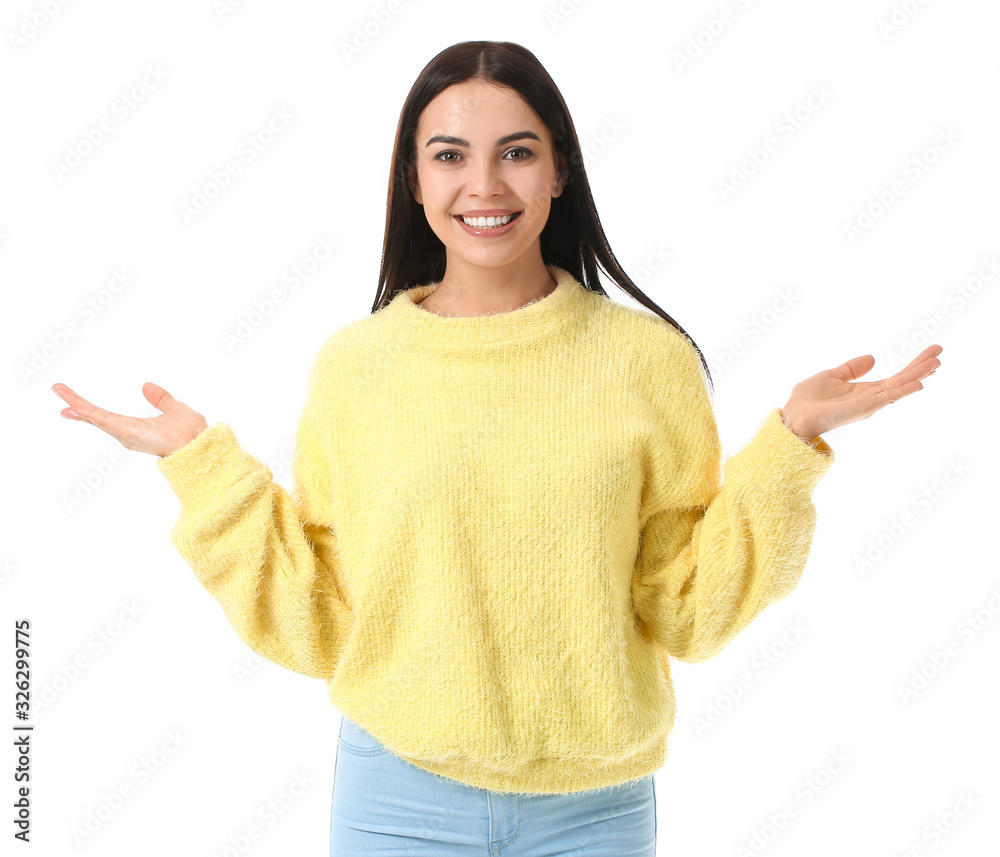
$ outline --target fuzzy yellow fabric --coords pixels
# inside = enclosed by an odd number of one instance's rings
[[[708,389],[696,351],[680,332],[652,313],[589,291],[561,268],[549,266],[558,286],[549,294],[512,312],[447,318],[416,305],[436,284],[401,291],[386,307],[331,334],[315,359],[296,436],[291,493],[274,481],[270,469],[240,446],[230,425],[219,421],[157,464],[182,504],[170,538],[242,640],[263,657],[294,672],[326,680],[331,703],[392,751],[423,770],[481,788],[507,792],[565,794],[633,781],[662,767],[676,713],[669,659],[698,663],[718,653],[765,608],[793,590],[806,564],[816,520],[811,492],[833,462],[833,452],[822,437],[808,443],[790,430],[773,407],[745,448],[724,461]]]

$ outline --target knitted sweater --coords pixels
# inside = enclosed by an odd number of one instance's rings
[[[810,444],[789,430],[774,407],[746,446],[724,462],[702,365],[689,340],[659,317],[588,290],[562,268],[548,266],[558,285],[550,294],[510,312],[447,318],[416,305],[436,284],[400,291],[388,305],[328,336],[314,362],[295,439],[292,492],[275,482],[269,468],[241,447],[228,423],[217,422],[157,464],[182,504],[170,539],[243,641],[266,660],[307,676],[326,679],[330,702],[389,749],[420,769],[480,788],[508,792],[564,794],[629,782],[656,771],[665,761],[676,710],[669,659],[698,663],[718,653],[768,605],[788,595],[802,575],[816,523],[811,493],[834,459],[822,437]]]

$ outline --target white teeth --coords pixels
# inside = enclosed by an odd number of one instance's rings
[[[470,226],[480,228],[485,228],[506,225],[511,219],[513,215],[505,215],[500,217],[488,216],[490,217],[462,217],[463,221]]]

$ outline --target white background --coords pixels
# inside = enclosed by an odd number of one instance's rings
[[[322,684],[259,659],[241,643],[168,539],[179,507],[151,456],[129,451],[95,427],[62,419],[50,385],[58,380],[109,411],[153,417],[140,386],[151,379],[206,416],[232,425],[241,443],[291,488],[288,463],[310,363],[327,335],[370,312],[377,285],[391,150],[400,109],[413,80],[436,52],[465,39],[513,40],[531,49],[555,79],[573,115],[601,220],[622,266],[704,349],[716,380],[716,414],[727,455],[738,451],[799,380],[864,353],[877,359],[868,381],[890,376],[930,342],[943,345],[942,366],[919,392],[865,420],[827,433],[837,459],[814,493],[819,523],[802,583],[708,664],[675,666],[678,715],[667,762],[657,774],[658,855],[962,855],[996,853],[1000,799],[996,677],[1000,635],[1000,572],[995,552],[995,380],[980,367],[996,365],[999,159],[997,4],[978,2],[752,2],[500,4],[262,2],[53,2],[5,3],[0,54],[0,267],[7,465],[0,561],[4,720],[14,727],[13,621],[32,620],[32,852],[50,854],[325,855],[339,720]],[[237,323],[328,235],[340,249],[237,348],[225,342]],[[180,210],[230,158],[244,167],[202,213],[186,221]],[[237,153],[279,108],[294,118],[252,162]],[[845,229],[897,179],[906,190],[853,241]],[[719,191],[767,136],[779,145],[733,194]],[[56,169],[104,118],[115,128],[68,174]],[[150,81],[148,67],[164,75],[126,117],[115,110],[121,95]],[[5,820],[14,800],[12,730],[1,776]],[[264,834],[243,851],[231,844],[253,824]],[[915,669],[932,675],[919,692],[903,698]],[[792,136],[779,133],[784,114],[803,109]],[[89,298],[107,299],[92,319],[77,310]],[[172,754],[153,755],[175,732],[185,740]],[[133,794],[110,814],[108,797],[126,786]],[[858,560],[881,538],[881,555],[862,569]],[[289,797],[296,774],[312,780],[302,795]],[[107,819],[81,840],[76,832],[98,814]],[[127,288],[108,289],[116,271],[127,271]],[[831,95],[809,109],[811,87]],[[261,815],[271,800],[281,803],[280,817]],[[751,686],[738,698],[733,689],[745,673]],[[156,760],[146,779],[133,766]],[[614,300],[632,301],[608,280]],[[724,368],[721,354],[745,349]]]

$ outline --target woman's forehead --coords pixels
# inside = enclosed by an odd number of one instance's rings
[[[518,121],[518,128],[530,128],[537,131],[542,124],[532,109],[516,91],[480,83],[476,88],[461,83],[449,86],[430,101],[421,114],[418,125],[427,136],[454,133],[460,128],[481,128],[486,136],[495,129],[511,130],[505,127],[512,121]]]

